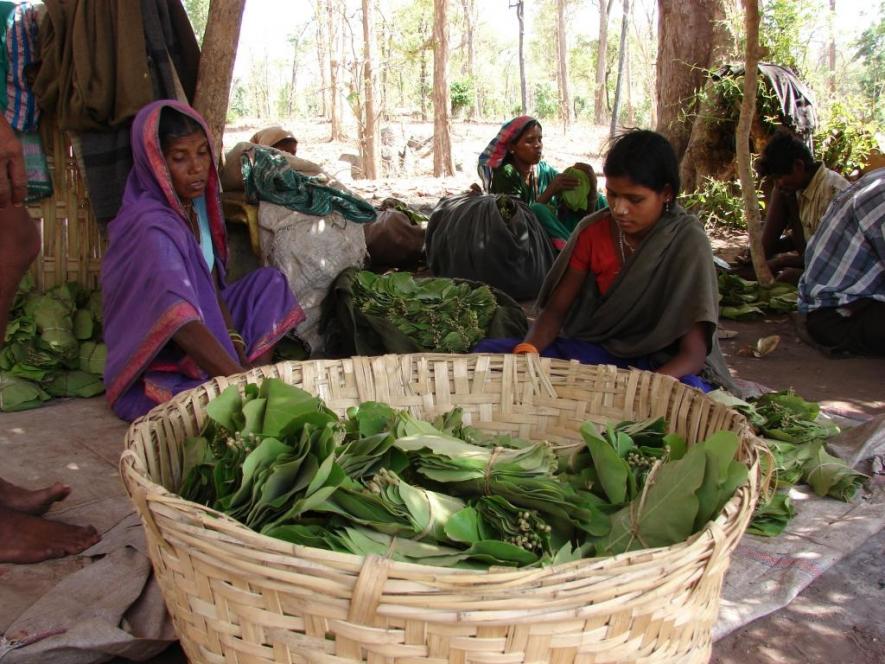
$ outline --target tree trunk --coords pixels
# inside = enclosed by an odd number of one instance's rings
[[[433,46],[434,66],[433,91],[434,123],[433,150],[434,148],[433,171],[435,177],[454,175],[454,166],[451,147],[450,95],[447,71],[448,65],[448,32],[447,19],[448,0],[434,0]]]
[[[563,122],[564,128],[568,128],[571,122],[571,107],[568,80],[567,53],[567,40],[565,16],[565,6],[566,0],[557,0],[557,25],[559,69],[560,103],[561,115]]]
[[[836,9],[836,0],[830,0],[830,19],[829,24],[830,38],[828,50],[828,86],[830,95],[834,97],[836,89],[836,54],[835,31]]]
[[[362,161],[364,178],[376,179],[380,172],[380,155],[378,121],[375,98],[376,90],[374,67],[375,54],[374,0],[362,0],[364,49],[363,50],[363,83],[364,93],[363,116],[363,140]]]
[[[686,148],[691,131],[691,124],[683,121],[681,114],[688,114],[690,118],[696,112],[697,102],[694,95],[705,82],[706,70],[719,64],[718,60],[723,53],[723,47],[730,43],[725,23],[725,12],[721,0],[658,0],[658,53],[656,70],[657,130],[668,138],[676,151],[677,158],[681,159]]]
[[[420,111],[422,122],[427,122],[427,115],[426,94],[428,89],[427,80],[427,62],[426,49],[422,48],[420,58],[420,87],[421,91],[419,95],[420,101]]]
[[[599,36],[596,75],[595,104],[594,102],[594,119],[597,124],[601,124],[605,122],[607,47],[608,9],[609,3],[614,0],[599,0],[600,17],[599,28]]]
[[[618,71],[613,108],[610,126],[610,137],[615,135],[620,107],[620,103],[623,84],[627,45],[626,40],[629,16],[629,0],[623,0],[623,11],[618,60]]]
[[[326,20],[326,0],[315,0],[315,31],[316,47],[320,77],[320,113],[325,120],[329,114],[327,102],[329,96],[328,75],[328,71],[326,65],[326,59],[327,41],[323,36],[323,24]],[[290,96],[294,95],[296,91],[292,90]]]
[[[194,102],[193,106],[204,118],[210,131],[215,154],[219,155],[221,150],[230,92],[236,51],[235,46],[238,42],[245,0],[213,0],[211,4],[201,54]]]
[[[477,119],[479,112],[479,97],[475,66],[476,58],[475,35],[475,26],[477,21],[475,0],[462,0],[462,4],[464,16],[467,45],[466,72],[471,85],[472,93],[473,98],[468,110],[468,120],[473,121]]]
[[[745,70],[743,96],[736,134],[736,147],[739,177],[741,185],[744,210],[749,235],[753,266],[758,280],[762,284],[771,284],[773,278],[766,261],[762,241],[762,228],[755,184],[750,162],[750,130],[756,108],[756,103],[759,51],[758,35],[760,22],[758,0],[743,0],[745,8],[745,29],[746,37]]]
[[[329,106],[330,112],[330,141],[342,141],[343,133],[341,128],[340,105],[338,85],[340,42],[340,31],[336,29],[335,15],[336,11],[336,0],[326,0],[327,18],[327,30],[329,61],[329,96],[330,102]]]
[[[519,27],[519,32],[518,53],[520,76],[521,106],[523,115],[527,113],[528,104],[527,101],[527,90],[525,66],[524,45],[524,4],[523,0],[516,0],[515,7],[517,11],[517,16]]]

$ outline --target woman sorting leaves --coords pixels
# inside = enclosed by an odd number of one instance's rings
[[[699,221],[675,203],[680,187],[677,161],[673,149],[664,136],[648,130],[631,130],[618,138],[607,153],[603,168],[609,207],[581,221],[546,278],[539,295],[540,314],[524,340],[505,339],[480,341],[475,352],[539,353],[543,356],[576,360],[588,364],[612,364],[623,368],[632,367],[664,373],[705,391],[720,386],[735,390],[715,337],[718,318],[718,289],[710,244]]]
[[[275,268],[261,268],[229,286],[224,279],[227,248],[215,161],[204,120],[191,107],[175,101],[163,100],[148,105],[136,115],[131,134],[134,164],[129,176],[120,213],[108,226],[108,248],[102,262],[101,281],[103,296],[104,332],[109,354],[104,376],[110,405],[119,417],[130,421],[179,392],[197,386],[208,378],[240,372],[249,367],[269,363],[276,343],[304,319],[304,313],[289,290],[285,277]]]
[[[543,146],[542,128],[538,120],[529,116],[520,116],[504,124],[479,157],[478,172],[485,190],[494,194],[509,194],[519,198],[529,205],[545,229],[555,249],[560,250],[565,247],[571,233],[583,217],[605,207],[606,199],[597,193],[595,173],[588,164],[576,164],[561,174],[541,159]]]

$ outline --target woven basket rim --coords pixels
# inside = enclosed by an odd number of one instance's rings
[[[257,532],[228,515],[196,502],[187,500],[152,480],[134,450],[140,443],[133,441],[133,432],[154,422],[165,420],[165,412],[175,409],[176,405],[189,402],[209,384],[237,385],[241,389],[248,383],[267,379],[258,368],[220,379],[213,379],[193,389],[180,393],[131,423],[126,436],[126,448],[120,456],[119,470],[127,493],[136,505],[145,524],[161,542],[165,540],[150,515],[146,500],[170,507],[174,510],[196,512],[203,527],[224,533],[232,545],[261,544],[266,551],[296,559],[320,559],[352,566],[374,556],[363,556],[294,544]],[[539,578],[579,570],[583,572],[619,566],[626,561],[651,555],[688,553],[692,549],[705,547],[711,539],[718,543],[724,536],[724,530],[735,523],[744,512],[753,508],[757,486],[768,482],[760,476],[759,451],[764,449],[764,444],[752,431],[745,417],[732,408],[716,403],[731,412],[742,423],[741,431],[735,432],[743,442],[745,438],[751,453],[748,478],[738,489],[717,517],[682,542],[664,547],[643,548],[611,556],[586,558],[542,567],[492,567],[488,569],[467,569],[426,565],[386,559],[391,572],[396,570],[418,572],[450,581],[455,577],[496,582],[514,576]],[[411,353],[407,354],[281,362],[269,366],[276,367],[318,363],[339,364],[357,359],[402,358],[420,358],[439,361],[496,355],[480,354]],[[544,358],[552,364],[563,367],[580,363],[573,361]],[[649,373],[641,370],[608,367],[620,374]],[[674,380],[679,387],[688,390],[695,389]],[[527,356],[528,362],[539,362],[537,357]],[[698,393],[699,397],[712,401],[705,395]]]

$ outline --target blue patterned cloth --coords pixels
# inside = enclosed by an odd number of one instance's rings
[[[799,282],[799,311],[805,314],[823,308],[837,308],[862,299],[872,299],[885,303],[885,168],[880,168],[867,174],[840,194],[833,200],[808,244],[805,254],[805,270]]]

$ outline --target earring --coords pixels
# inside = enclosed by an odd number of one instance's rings
[[[665,201],[664,210],[665,213],[669,213],[671,209],[671,200],[669,199]]]

